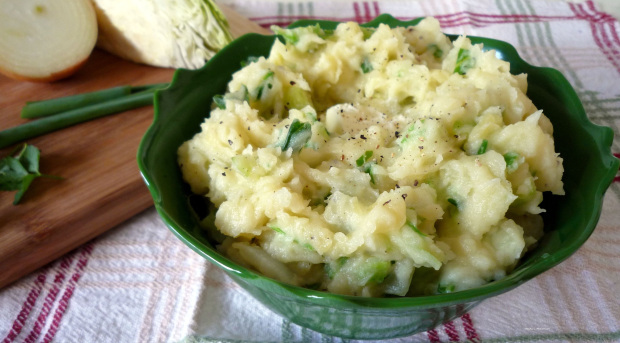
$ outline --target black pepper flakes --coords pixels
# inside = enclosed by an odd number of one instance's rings
[[[226,176],[226,173],[224,172],[220,175],[225,176]]]
[[[395,131],[395,137],[398,138],[400,137],[400,132],[399,131]]]
[[[361,136],[360,134],[360,138],[364,140],[368,139],[362,134]]]
[[[418,186],[419,183],[418,180],[414,180],[414,184],[413,182],[414,186]]]
[[[424,149],[424,146],[419,146],[417,147],[421,150]]]
[[[291,86],[293,86],[297,83],[296,82],[291,80],[290,83]]]
[[[405,193],[403,194],[402,195],[403,200],[407,200],[406,199],[408,195],[408,194]]]
[[[390,200],[386,201],[384,204],[383,202],[383,206],[384,206],[390,203],[392,201]]]
[[[233,145],[233,141],[229,139],[228,142],[228,144],[232,146]]]

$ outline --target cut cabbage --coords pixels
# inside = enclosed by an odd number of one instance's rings
[[[111,53],[128,60],[153,66],[194,69],[199,68],[218,51],[232,40],[227,20],[221,11],[212,0],[130,0],[126,1],[106,0],[94,0],[99,28],[99,34],[97,46]]]

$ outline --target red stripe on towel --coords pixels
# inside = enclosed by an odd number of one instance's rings
[[[439,20],[442,27],[452,27],[466,25],[470,25],[476,27],[484,27],[492,24],[533,22],[563,20],[580,20],[584,19],[576,16],[553,16],[531,15],[518,14],[504,15],[499,15],[479,13],[467,11],[453,13],[433,16]],[[364,15],[362,15],[359,3],[353,3],[354,16],[350,17],[326,16],[293,15],[284,17],[280,16],[272,16],[250,17],[250,20],[257,22],[262,26],[268,28],[272,25],[286,26],[294,21],[302,19],[310,19],[340,21],[354,21],[360,23],[366,21]],[[413,19],[415,17],[404,17],[395,15],[396,19],[405,21]],[[381,13],[378,3],[372,2],[375,9],[376,15]]]
[[[52,286],[49,290],[34,326],[24,341],[26,343],[31,343],[36,341],[40,335],[42,330],[45,325],[48,316],[52,309],[56,299],[64,282],[66,274],[73,261],[73,254],[71,254],[62,259],[59,270],[57,272],[54,278]]]
[[[449,322],[444,323],[444,329],[445,333],[449,336],[450,341],[457,342],[460,340],[459,334],[453,322],[451,321],[447,321]]]
[[[461,317],[463,324],[464,330],[466,334],[466,336],[469,341],[476,342],[480,341],[480,339],[477,333],[470,316],[468,312]]]
[[[37,300],[41,293],[46,280],[47,276],[48,269],[46,268],[42,273],[38,275],[34,281],[33,285],[24,302],[19,313],[13,323],[11,329],[6,337],[1,341],[4,343],[8,343],[13,342],[20,333],[25,323],[28,318],[30,313],[35,305]]]
[[[606,34],[606,27],[605,29],[606,22],[610,20],[604,13],[595,11],[592,3],[587,3],[584,5],[590,5],[594,12],[594,14],[589,14],[583,4],[568,3],[569,7],[575,14],[577,18],[588,21],[595,42],[601,51],[612,65],[613,65],[618,73],[620,73],[620,58],[617,58],[620,54],[613,45]],[[611,20],[615,20],[612,17]]]
[[[363,21],[363,18],[362,18],[359,6],[359,3],[355,2],[353,3],[354,17],[354,21],[360,23]]]
[[[364,22],[368,22],[372,20],[376,15],[374,16],[371,14],[370,7],[368,3],[369,2],[363,2],[364,12]]]
[[[431,343],[440,343],[440,340],[438,332],[434,329],[432,329],[427,331],[427,335]]]
[[[48,343],[52,341],[58,329],[62,319],[68,307],[69,302],[84,271],[94,247],[92,243],[89,243],[82,247],[78,261],[76,264],[75,272],[68,281],[64,292],[60,300],[53,317],[52,322],[48,330],[43,339],[43,342]]]

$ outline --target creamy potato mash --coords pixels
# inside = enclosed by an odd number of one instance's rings
[[[416,26],[390,29],[386,24],[370,30],[353,23],[342,23],[333,32],[314,27],[275,30],[285,39],[274,43],[268,58],[252,59],[232,77],[225,95],[214,97],[214,107],[198,134],[179,148],[178,159],[184,177],[194,193],[208,196],[217,209],[214,220],[221,251],[236,262],[283,282],[343,294],[367,296],[434,294],[468,289],[504,277],[543,234],[540,204],[545,191],[563,195],[562,160],[555,151],[551,123],[526,95],[527,75],[510,75],[509,64],[462,36],[453,42],[440,32],[439,21],[428,17]]]

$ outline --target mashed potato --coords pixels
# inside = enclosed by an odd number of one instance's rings
[[[220,239],[219,249],[236,262],[283,282],[343,294],[368,296],[433,294],[468,289],[504,277],[542,235],[542,192],[563,193],[562,160],[555,151],[551,123],[526,95],[526,75],[510,75],[509,64],[462,36],[453,42],[440,32],[439,21],[428,17],[416,26],[390,29],[386,24],[370,30],[353,23],[342,23],[333,32],[318,28],[275,29],[285,40],[275,42],[268,58],[253,59],[233,76],[225,95],[214,97],[215,106],[197,134],[179,148],[178,159],[184,177],[194,193],[208,196],[217,209],[214,220]]]

